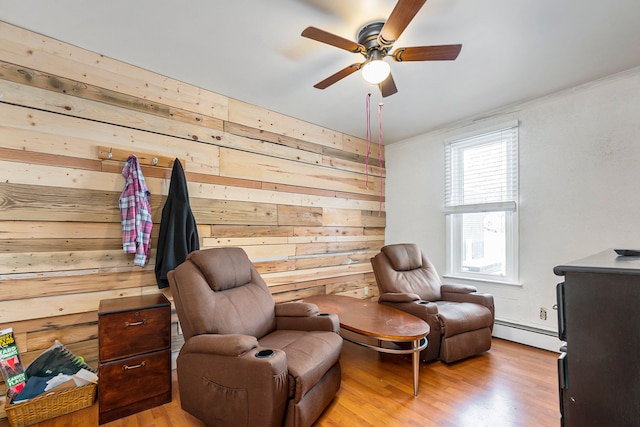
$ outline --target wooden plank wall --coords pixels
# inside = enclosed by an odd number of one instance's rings
[[[384,182],[384,168],[371,165],[365,173],[366,141],[241,102],[0,22],[0,329],[13,326],[21,353],[26,364],[57,339],[97,367],[97,311],[100,300],[158,292],[154,272],[156,239],[171,172],[169,167],[147,165],[142,167],[150,191],[154,225],[151,260],[147,267],[132,266],[133,255],[123,253],[118,202],[125,180],[121,175],[123,161],[100,159],[99,146],[136,154],[141,158],[158,157],[183,159],[202,248],[230,245],[244,247],[263,275],[277,302],[293,301],[312,294],[339,293],[364,298],[378,294],[369,260],[384,243],[385,214],[379,195]],[[178,351],[182,343],[174,317],[173,348]],[[371,159],[379,158],[376,144],[371,147]]]

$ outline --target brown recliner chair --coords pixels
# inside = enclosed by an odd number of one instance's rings
[[[494,317],[494,302],[492,294],[478,293],[476,287],[464,285],[443,285],[433,265],[423,254],[417,244],[395,244],[382,247],[380,253],[371,259],[372,266],[380,294],[379,303],[399,309],[421,318],[429,324],[431,331],[428,337],[428,347],[421,352],[421,360],[426,361],[437,359],[449,363],[482,353],[490,349]]]
[[[182,264],[167,275],[185,340],[177,360],[177,375],[182,408],[210,426],[310,426],[333,399],[340,386],[341,376],[339,359],[343,339],[338,335],[339,323],[337,315],[319,315],[317,305],[306,303],[288,303],[275,305],[273,298],[265,283],[243,250],[239,248],[215,248],[192,252]]]

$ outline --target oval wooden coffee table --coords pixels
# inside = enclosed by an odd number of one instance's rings
[[[418,395],[419,375],[419,352],[428,346],[426,337],[430,331],[429,325],[420,318],[388,306],[369,301],[346,296],[334,295],[328,295],[304,298],[304,302],[316,304],[321,312],[338,314],[341,328],[363,337],[367,337],[377,340],[377,345],[368,343],[342,335],[344,339],[359,345],[381,352],[397,354],[408,354],[412,352],[414,396]],[[411,347],[406,349],[385,347],[384,342],[410,343]]]

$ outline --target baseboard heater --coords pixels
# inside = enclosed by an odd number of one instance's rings
[[[501,326],[512,328],[534,333],[550,336],[557,337],[558,333],[555,331],[548,330],[520,324],[515,323],[503,320],[496,319],[494,323]]]
[[[492,335],[495,337],[554,352],[558,352],[562,344],[558,338],[557,332],[549,330],[497,319],[496,318]]]

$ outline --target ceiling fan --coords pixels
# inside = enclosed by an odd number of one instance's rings
[[[362,68],[363,76],[368,82],[379,86],[382,96],[386,97],[396,93],[397,89],[390,71],[390,65],[382,59],[388,56],[397,62],[410,61],[428,61],[455,60],[460,52],[462,45],[460,44],[398,48],[389,53],[393,45],[427,0],[399,0],[386,21],[377,21],[367,24],[358,31],[357,42],[352,41],[312,26],[307,28],[302,32],[302,36],[346,50],[353,53],[359,53],[363,55],[365,60],[350,65],[313,86],[319,89],[324,89]]]

